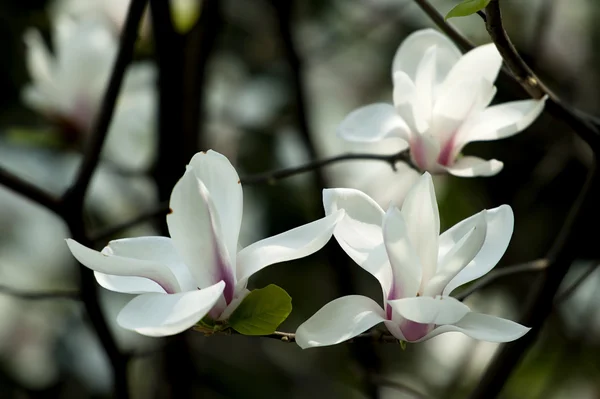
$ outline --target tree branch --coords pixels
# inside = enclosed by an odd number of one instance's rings
[[[3,294],[25,300],[35,300],[58,299],[81,300],[81,296],[79,292],[73,291],[54,291],[46,292],[24,291],[14,288],[0,285],[0,294]]]
[[[587,278],[595,272],[600,265],[596,263],[592,263],[584,273],[580,276],[569,286],[563,291],[556,295],[554,301],[555,305],[557,305],[568,299]]]
[[[292,167],[271,172],[243,177],[240,182],[247,185],[266,184],[273,184],[278,180],[284,179],[302,173],[319,169],[326,166],[339,162],[355,160],[364,160],[381,161],[389,163],[392,168],[396,171],[396,163],[401,161],[404,162],[413,169],[418,171],[418,168],[413,164],[408,151],[405,150],[397,153],[388,155],[368,154],[357,154],[349,153],[319,160],[315,160],[296,167]]]
[[[120,41],[119,48],[108,84],[90,136],[90,141],[85,151],[84,157],[74,182],[64,196],[65,202],[75,201],[83,200],[92,176],[99,161],[103,145],[108,132],[126,70],[132,60],[141,20],[147,1],[143,0],[131,0]]]
[[[45,207],[54,213],[58,213],[60,208],[59,199],[34,185],[20,178],[8,171],[0,167],[0,184],[1,184],[28,199],[40,205]]]
[[[544,259],[539,259],[529,262],[496,269],[477,280],[464,290],[455,295],[455,298],[461,301],[463,300],[475,292],[489,285],[496,280],[502,277],[524,273],[539,272],[544,270],[548,267],[549,263],[548,259],[542,258]]]

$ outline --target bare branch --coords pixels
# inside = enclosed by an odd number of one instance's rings
[[[460,292],[455,298],[462,301],[463,300],[475,292],[489,285],[496,280],[502,277],[518,274],[526,273],[539,272],[545,270],[548,266],[549,262],[548,259],[542,258],[544,259],[539,259],[529,262],[496,269],[475,282],[466,289]]]
[[[56,213],[59,212],[60,207],[58,198],[57,198],[34,185],[20,178],[6,170],[0,167],[0,184],[1,184],[28,199]]]
[[[339,162],[355,160],[364,160],[381,161],[389,163],[392,168],[396,171],[396,163],[402,161],[412,168],[418,171],[418,168],[413,164],[408,151],[405,150],[397,153],[388,155],[368,154],[344,154],[324,159],[312,161],[306,164],[300,166],[283,169],[272,172],[268,172],[261,174],[248,176],[241,179],[241,183],[250,185],[263,184],[273,184],[278,180],[284,179],[295,175],[319,169],[326,166]]]
[[[24,291],[14,288],[0,285],[0,294],[9,295],[20,299],[29,300],[63,299],[74,300],[81,300],[80,293],[75,291],[56,291],[44,292],[28,291]]]
[[[561,303],[569,298],[586,280],[590,276],[596,271],[600,264],[592,263],[584,273],[580,276],[569,286],[565,290],[560,293],[556,295],[554,302],[555,306]]]

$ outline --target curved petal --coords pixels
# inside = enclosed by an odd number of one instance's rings
[[[461,130],[457,136],[458,140],[457,145],[464,146],[467,142],[496,140],[512,136],[522,131],[531,125],[541,113],[544,108],[547,96],[540,100],[526,100],[510,102],[490,107],[481,112],[473,122],[466,126],[464,131]]]
[[[390,207],[385,217],[383,224],[383,232],[385,245],[392,269],[393,275],[393,284],[387,299],[397,299],[407,297],[414,297],[417,293],[421,284],[421,266],[419,258],[411,244],[405,222],[399,210],[395,207]]]
[[[470,263],[481,249],[485,241],[487,230],[487,225],[485,215],[482,211],[475,219],[474,227],[459,240],[440,262],[436,273],[426,286],[422,295],[431,296],[440,295],[451,280]]]
[[[407,140],[411,138],[413,133],[422,132],[417,129],[417,125],[422,128],[427,126],[427,121],[420,119],[420,114],[416,111],[415,106],[417,99],[415,83],[412,80],[405,72],[398,71],[393,74],[393,101],[396,112],[406,123],[410,133],[407,136]]]
[[[429,127],[431,123],[431,119],[434,101],[434,93],[436,69],[437,50],[437,46],[431,46],[425,53],[418,66],[415,77],[415,95],[414,110],[416,114],[416,127],[418,132],[425,132]]]
[[[71,252],[76,259],[85,266],[97,272],[118,276],[125,276],[142,277],[155,281],[166,293],[173,293],[181,291],[178,281],[169,268],[164,264],[158,261],[153,261],[130,258],[115,255],[111,256],[88,248],[71,239],[67,239],[66,242]]]
[[[442,82],[442,78],[446,76],[453,66],[460,59],[461,54],[457,47],[444,35],[432,29],[422,29],[408,36],[399,47],[394,57],[392,65],[392,77],[395,72],[402,71],[406,73],[414,81],[416,76],[419,64],[423,58],[428,49],[435,46],[438,53],[436,64],[436,81]]]
[[[444,290],[443,294],[448,295],[457,287],[474,280],[486,274],[495,267],[505,252],[512,236],[514,225],[514,217],[511,207],[507,205],[501,206],[484,212],[487,224],[487,228],[485,241],[480,250],[471,262],[451,280]],[[471,229],[477,219],[477,215],[464,220],[442,234],[440,238],[440,259],[445,258],[449,250],[464,234]]]
[[[416,323],[442,325],[455,323],[463,318],[470,311],[469,307],[456,299],[452,297],[444,296],[438,296],[434,297],[420,297],[406,298],[388,301],[388,304],[401,316],[408,320]]]
[[[245,280],[255,273],[261,270],[265,267],[273,264],[292,260],[307,256],[321,249],[330,239],[337,222],[343,217],[344,212],[340,210],[323,218],[271,237],[256,242],[241,250],[238,255],[237,278],[240,282]]]
[[[235,284],[234,272],[231,266],[227,252],[223,247],[218,219],[219,215],[215,210],[210,194],[202,181],[197,178],[192,168],[188,167],[184,175],[174,187],[170,201],[171,213],[167,215],[167,222],[173,244],[194,277],[198,288],[205,288],[223,280],[226,284],[225,296],[228,302],[232,297]]]
[[[377,303],[368,297],[357,295],[352,295],[339,298],[327,304],[305,322],[299,326],[296,332],[296,343],[303,349],[314,347],[333,345],[343,342],[358,335],[384,320],[384,311]]]
[[[445,325],[436,328],[417,342],[432,338],[442,333],[455,331],[460,332],[475,339],[492,342],[508,342],[516,340],[526,334],[531,329],[518,323],[505,319],[489,315],[472,312],[469,312],[459,321],[452,325]]]
[[[406,223],[407,230],[411,245],[415,250],[421,262],[422,272],[421,287],[425,286],[431,277],[435,274],[438,260],[438,239],[440,227],[439,214],[438,207],[431,175],[425,172],[416,184],[411,188],[406,197],[402,206],[401,213]]]
[[[144,335],[155,337],[174,335],[192,327],[208,313],[221,296],[225,287],[225,282],[221,281],[205,289],[172,294],[149,293],[140,295],[131,300],[121,311],[117,317],[118,324],[125,329],[132,330]]]
[[[243,203],[243,194],[240,179],[235,169],[226,157],[219,153],[210,150],[205,153],[201,152],[194,155],[189,164],[193,169],[196,178],[203,182],[209,193],[212,200],[220,222],[220,229],[223,241],[228,251],[229,257],[233,265],[235,265],[235,259],[238,248],[238,239],[242,219]]]
[[[444,167],[448,172],[454,176],[463,177],[492,176],[497,174],[503,169],[503,163],[495,159],[487,160],[472,156],[461,156],[452,166]]]
[[[376,202],[367,195],[356,189],[338,189],[323,189],[323,199],[325,212],[328,216],[342,208],[345,212],[343,218],[338,222],[334,231],[334,235],[339,244],[344,250],[357,264],[377,278],[383,289],[385,298],[389,293],[393,282],[392,272],[384,245],[382,227],[384,212]]]
[[[143,277],[125,276],[118,276],[101,273],[95,271],[94,275],[99,285],[106,289],[116,292],[131,294],[139,294],[156,292],[157,293],[165,293],[165,290],[158,284],[152,280]]]
[[[443,87],[454,84],[454,82],[466,79],[478,80],[483,79],[492,84],[496,79],[502,64],[502,58],[497,49],[494,43],[488,44],[476,47],[461,57],[448,74],[444,82]]]
[[[141,237],[120,239],[111,241],[108,244],[102,251],[103,254],[110,256],[114,255],[129,258],[158,262],[168,267],[176,278],[182,291],[189,291],[197,288],[196,283],[188,268],[183,262],[173,245],[171,238],[155,236],[157,237]],[[154,283],[145,279],[133,277],[113,276],[106,276],[97,272],[96,275],[99,284],[108,289],[115,291],[128,293],[151,292],[155,290],[144,291],[140,291],[142,287],[152,286]],[[129,285],[134,291],[124,291]],[[143,286],[137,287],[136,280]],[[118,280],[122,280],[123,284]]]
[[[398,114],[395,108],[389,104],[378,103],[365,106],[352,112],[345,117],[337,129],[338,135],[345,140],[356,142],[376,142],[389,137],[399,137],[408,141],[409,133],[409,129],[406,123]]]

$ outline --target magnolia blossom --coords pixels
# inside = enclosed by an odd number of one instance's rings
[[[66,240],[69,248],[77,260],[94,271],[98,283],[108,290],[138,295],[129,302],[118,315],[117,322],[123,327],[148,336],[163,336],[176,334],[191,327],[206,316],[213,320],[226,320],[249,292],[246,288],[249,277],[269,265],[308,256],[323,247],[331,237],[336,222],[343,215],[343,211],[332,212],[326,217],[272,237],[261,240],[238,251],[238,238],[242,217],[242,189],[237,172],[224,156],[214,151],[194,155],[182,177],[173,189],[170,201],[171,212],[166,219],[171,237],[139,237],[112,241],[100,252],[88,248],[71,239]]]
[[[471,311],[467,305],[449,296],[454,289],[486,274],[495,266],[507,248],[513,229],[513,216],[511,208],[506,205],[483,211],[455,225],[441,235],[438,210],[431,176],[426,172],[407,195],[401,210],[391,206],[386,214],[370,197],[355,189],[329,189],[324,194],[324,204],[328,215],[344,210],[345,214],[335,228],[334,235],[340,245],[355,262],[379,280],[383,293],[383,307],[368,297],[357,295],[346,296],[330,302],[297,329],[296,341],[303,348],[336,344],[349,339],[382,322],[394,336],[403,341],[419,342],[448,331],[458,331],[477,339],[496,342],[512,341],[524,335],[529,329],[512,321]]]
[[[453,43],[443,35],[431,29],[425,29],[412,34],[401,44],[394,58],[392,68],[393,86],[393,104],[372,104],[351,112],[342,122],[338,131],[339,135],[346,140],[360,142],[375,142],[390,137],[399,137],[409,143],[413,162],[420,168],[435,173],[447,172],[461,177],[486,176],[497,174],[503,167],[503,163],[495,159],[485,160],[471,156],[459,156],[464,146],[470,142],[496,140],[511,136],[527,128],[543,110],[545,99],[517,101],[489,106],[496,92],[494,82],[501,67],[502,59],[494,44],[480,46],[463,55]]]
[[[109,79],[118,49],[117,40],[107,27],[99,21],[82,20],[77,22],[68,18],[62,17],[54,21],[52,34],[54,54],[49,52],[39,31],[30,28],[25,34],[27,65],[32,81],[23,89],[23,101],[31,108],[43,114],[56,123],[66,132],[78,136],[90,132],[94,122]],[[105,155],[121,165],[133,168],[144,168],[151,162],[153,153],[155,97],[154,89],[155,69],[150,63],[136,63],[128,69],[108,135]]]

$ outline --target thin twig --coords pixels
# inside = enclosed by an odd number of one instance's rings
[[[131,219],[119,224],[107,228],[91,234],[91,241],[95,243],[100,243],[117,234],[122,231],[130,228],[147,221],[167,214],[169,207],[168,202],[162,202],[155,207],[138,215]]]
[[[264,184],[272,184],[279,180],[284,179],[299,174],[319,169],[334,163],[355,160],[367,160],[387,162],[395,171],[397,162],[404,162],[413,169],[419,170],[412,162],[409,152],[405,150],[394,154],[385,155],[371,154],[344,154],[319,160],[312,161],[300,166],[288,168],[266,173],[248,176],[241,179],[241,183],[249,185]]]
[[[364,342],[381,343],[389,343],[400,344],[400,341],[395,337],[389,333],[374,329],[374,330],[360,334],[342,343],[348,344]],[[296,334],[287,332],[275,331],[274,333],[267,335],[261,335],[256,337],[272,339],[287,343],[296,343]],[[216,334],[237,335],[243,335],[231,329],[228,329],[223,331],[214,333]],[[201,330],[197,330],[195,331],[204,332]]]
[[[549,263],[548,259],[542,258],[544,259],[539,259],[529,262],[496,269],[475,282],[466,289],[460,292],[455,298],[462,301],[463,300],[475,292],[489,285],[496,280],[502,277],[517,274],[536,272],[544,271],[547,268]]]
[[[9,295],[20,299],[27,300],[35,300],[58,299],[81,300],[81,296],[79,292],[73,291],[51,291],[47,292],[25,291],[11,287],[5,286],[0,285],[0,294]]]
[[[555,306],[561,303],[569,298],[586,280],[590,276],[595,272],[600,265],[596,263],[594,263],[589,266],[589,268],[581,275],[569,286],[563,291],[556,295],[554,302]]]

